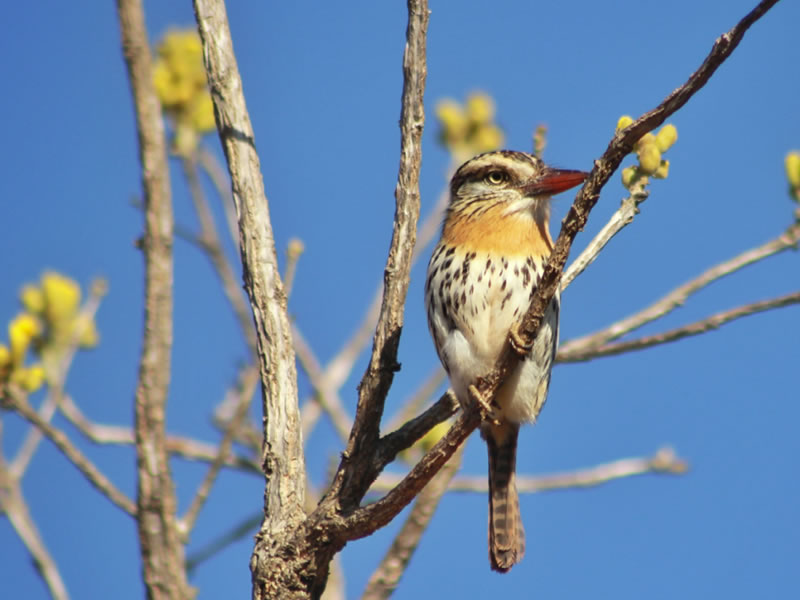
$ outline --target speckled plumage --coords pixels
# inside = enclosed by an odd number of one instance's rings
[[[451,183],[451,197],[440,240],[429,263],[425,294],[428,322],[438,354],[450,378],[451,386],[463,407],[474,402],[468,387],[490,372],[508,340],[509,331],[527,311],[553,244],[548,229],[550,195],[577,185],[586,176],[583,172],[548,169],[538,158],[524,153],[504,151],[488,153],[469,160],[456,171]],[[549,306],[532,348],[498,391],[492,406],[497,422],[485,421],[480,428],[489,448],[489,552],[492,569],[503,572],[508,570],[524,556],[524,538],[514,477],[517,435],[521,423],[534,422],[546,400],[553,358],[557,347],[560,300],[557,295]]]

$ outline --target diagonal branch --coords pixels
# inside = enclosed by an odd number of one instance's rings
[[[42,418],[39,414],[27,401],[24,395],[9,386],[4,391],[2,399],[5,405],[19,414],[34,426],[62,452],[66,458],[74,464],[94,487],[109,499],[113,503],[131,516],[137,517],[137,508],[132,501],[111,482],[69,439],[64,433]]]
[[[678,287],[650,306],[609,326],[601,331],[568,341],[561,345],[557,358],[557,362],[574,362],[576,356],[587,353],[591,349],[600,347],[628,333],[664,316],[676,308],[683,305],[690,296],[717,280],[747,266],[788,249],[796,249],[800,240],[800,223],[794,223],[780,236],[761,245],[746,251],[705,271],[695,278]]]
[[[265,473],[270,480],[265,493],[265,518],[260,535],[268,536],[304,519],[305,469],[299,418],[296,367],[285,292],[281,281],[269,210],[252,128],[244,97],[242,82],[235,56],[225,5],[219,0],[194,0],[195,15],[204,50],[204,58],[220,139],[226,156],[239,222],[239,242],[246,288],[255,320],[261,378],[264,441],[262,459]]]
[[[711,316],[693,323],[664,332],[628,341],[604,344],[590,347],[583,351],[578,350],[573,351],[561,358],[561,362],[579,362],[601,357],[610,356],[643,349],[711,331],[740,318],[765,311],[800,303],[800,291],[766,300],[752,303],[717,313]]]
[[[463,445],[422,490],[417,497],[409,514],[381,562],[371,576],[361,600],[383,600],[390,597],[397,586],[433,516],[452,479],[460,466],[463,453]]]
[[[423,96],[427,71],[426,62],[426,38],[429,15],[427,0],[408,0],[408,18],[407,39],[403,62],[404,78],[401,115],[401,157],[395,194],[396,204],[393,233],[384,274],[384,295],[369,364],[358,388],[358,401],[354,424],[343,460],[332,490],[338,495],[343,506],[349,508],[357,505],[369,486],[374,475],[361,467],[362,460],[370,456],[379,437],[379,430],[385,399],[399,365],[396,360],[403,320],[404,306],[408,288],[411,260],[416,242],[416,228],[420,210],[419,177],[421,158],[421,139],[424,122]]]

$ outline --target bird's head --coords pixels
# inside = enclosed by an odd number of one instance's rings
[[[481,154],[465,162],[456,172],[451,180],[449,213],[468,219],[499,210],[506,216],[518,214],[530,214],[539,224],[549,219],[549,201],[551,196],[579,185],[586,179],[588,173],[582,171],[558,169],[546,166],[539,158],[527,153],[503,150]]]

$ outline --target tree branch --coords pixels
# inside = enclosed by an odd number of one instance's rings
[[[305,469],[298,413],[295,360],[285,296],[280,276],[268,205],[252,129],[242,89],[242,83],[235,57],[224,3],[218,0],[194,0],[194,10],[204,49],[204,58],[220,139],[226,156],[239,222],[239,237],[245,284],[255,319],[262,387],[264,426],[263,466],[269,481],[265,495],[265,518],[260,536],[268,536],[304,518]]]
[[[32,408],[23,394],[9,386],[4,391],[2,397],[4,405],[8,408],[15,411],[43,433],[64,455],[67,459],[71,461],[95,488],[108,498],[117,506],[133,517],[137,517],[137,508],[132,501],[111,482],[67,437],[64,433],[53,426],[42,418],[37,411]]]
[[[429,15],[427,0],[408,0],[408,17],[407,40],[403,62],[404,78],[401,115],[401,157],[395,194],[396,204],[393,234],[384,274],[384,295],[369,364],[358,388],[359,397],[354,424],[343,460],[333,488],[345,510],[356,506],[369,486],[373,475],[360,467],[363,461],[368,460],[379,438],[379,430],[385,399],[399,365],[397,356],[412,257],[416,241],[416,228],[420,210],[419,175],[421,160],[421,139],[424,122],[423,96],[427,71],[426,62],[426,38]]]
[[[609,326],[603,330],[563,343],[556,358],[557,362],[572,362],[586,359],[577,357],[588,356],[591,350],[603,346],[628,333],[664,316],[676,308],[683,305],[690,296],[717,280],[747,266],[788,249],[796,249],[800,240],[800,223],[793,223],[784,233],[762,245],[744,252],[705,271],[695,278],[678,287],[650,306]]]
[[[629,341],[605,344],[589,348],[582,352],[578,350],[570,352],[560,362],[579,362],[639,350],[708,332],[740,318],[765,311],[800,303],[800,291],[766,300],[755,302],[717,313],[699,321],[661,333],[643,337]]]
[[[184,551],[176,525],[176,503],[166,447],[165,412],[170,374],[170,357],[172,342],[172,288],[173,278],[172,245],[173,220],[164,129],[159,102],[155,94],[152,76],[152,62],[140,0],[117,0],[123,51],[134,100],[145,205],[145,230],[143,240],[143,250],[145,258],[145,327],[135,402],[135,425],[138,481],[137,490],[137,520],[145,583],[150,598],[184,599],[194,596],[187,580],[184,562]]]
[[[433,516],[442,498],[461,463],[463,452],[463,445],[419,493],[409,514],[386,554],[370,578],[361,600],[383,600],[389,597],[396,588]]]

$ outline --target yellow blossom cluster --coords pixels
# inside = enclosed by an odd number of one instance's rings
[[[651,177],[659,179],[667,178],[669,171],[669,161],[662,158],[662,154],[666,152],[677,140],[678,136],[676,127],[671,124],[666,124],[656,133],[649,132],[639,139],[633,147],[637,155],[639,164],[625,168],[622,172],[623,185],[628,189],[642,178]],[[633,123],[633,119],[626,114],[619,119],[616,127],[617,131],[621,131]]]
[[[440,127],[439,140],[457,159],[466,159],[472,155],[497,149],[503,144],[504,134],[500,127],[494,122],[495,112],[494,102],[490,96],[482,92],[474,92],[468,96],[464,105],[452,99],[441,100],[436,107],[436,114]]]
[[[97,345],[99,336],[94,321],[80,314],[81,290],[77,283],[71,279],[55,272],[47,272],[42,276],[39,284],[27,284],[21,290],[20,299],[24,309],[8,324],[9,345],[0,344],[0,382],[11,382],[29,391],[34,391],[42,385],[50,367],[54,367],[68,348],[75,344],[79,347],[87,348]],[[39,359],[32,364],[25,364],[30,350]]]
[[[198,35],[195,30],[174,30],[167,32],[157,47],[157,56],[153,68],[154,87],[165,112],[172,120],[175,128],[173,143],[173,149],[177,154],[184,155],[190,154],[196,147],[200,135],[212,131],[215,127],[212,101],[208,90],[205,69],[203,64],[202,45]]]
[[[796,202],[800,203],[800,151],[793,151],[788,153],[785,159],[785,167],[787,179],[790,187],[790,195]]]

